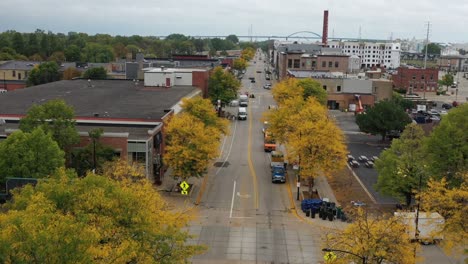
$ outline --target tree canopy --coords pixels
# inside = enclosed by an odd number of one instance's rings
[[[468,104],[463,104],[450,110],[447,115],[443,116],[442,120],[438,126],[434,128],[428,139],[425,151],[428,155],[431,162],[428,165],[429,171],[435,178],[440,180],[442,177],[446,177],[451,186],[459,186],[464,181],[457,176],[459,172],[468,171],[468,124],[467,120],[468,112]]]
[[[29,178],[43,178],[48,176],[57,169],[65,165],[64,153],[53,139],[40,128],[36,128],[30,133],[26,133],[21,131],[17,131],[8,136],[4,141],[0,142],[0,183],[4,183],[6,177]]]
[[[418,250],[419,246],[410,242],[410,238],[406,232],[406,226],[397,218],[372,217],[363,210],[359,208],[354,218],[354,221],[343,230],[337,231],[327,234],[325,247],[335,249],[347,251],[355,254],[342,254],[338,263],[348,263],[351,261],[355,263],[363,263],[362,258],[366,259],[365,263],[392,263],[411,264],[415,263],[414,255],[415,249]]]
[[[428,43],[427,46],[427,53],[430,54],[435,54],[440,55],[441,53],[441,46],[435,43]],[[426,51],[426,46],[424,46],[421,52],[424,54]]]
[[[376,103],[372,108],[368,109],[365,113],[356,116],[356,122],[362,132],[381,135],[383,140],[385,140],[386,136],[389,132],[393,130],[398,131],[402,131],[406,125],[410,123],[411,119],[405,111],[401,107],[401,106],[390,100],[385,100]]]
[[[4,212],[0,214],[0,262],[5,263],[183,263],[192,256],[201,252],[204,247],[187,245],[188,233],[182,229],[189,222],[186,214],[170,211],[166,203],[146,180],[141,181],[115,180],[109,175],[88,174],[85,178],[79,178],[75,174],[62,170],[46,181],[40,181],[35,187],[29,186],[14,191],[13,199],[6,204]],[[118,170],[123,173],[130,170]]]
[[[174,176],[183,178],[200,177],[205,173],[212,159],[218,156],[218,150],[221,134],[218,128],[207,126],[198,118],[188,113],[184,112],[173,117],[166,123],[166,150],[165,161],[168,166],[172,168]]]
[[[58,144],[61,149],[66,151],[71,145],[78,143],[79,139],[78,133],[75,127],[74,115],[74,111],[72,107],[67,105],[63,100],[58,99],[54,100],[50,100],[42,105],[33,105],[28,111],[25,117],[20,120],[20,129],[28,133],[38,127],[42,128],[46,133],[50,133],[52,137]]]
[[[215,67],[209,79],[208,88],[208,93],[212,103],[215,104],[217,100],[221,100],[225,104],[237,98],[237,94],[241,84],[237,78],[229,72],[224,70],[222,67]]]
[[[454,83],[454,76],[452,74],[448,73],[443,76],[442,77],[439,81],[439,85],[446,86],[446,89]]]
[[[50,62],[45,62],[40,64],[36,66],[30,71],[27,82],[27,85],[30,86],[38,85],[56,81],[60,80],[60,75],[58,71],[58,66],[56,62],[52,61]]]
[[[379,159],[375,161],[375,166],[378,173],[378,180],[375,188],[383,193],[398,198],[403,201],[409,206],[414,195],[414,191],[418,189],[419,183],[419,176],[423,179],[422,183],[424,184],[426,180],[424,166],[425,168],[425,156],[423,150],[424,132],[420,126],[416,124],[408,124],[399,139],[394,139],[390,148],[382,152]]]
[[[228,130],[228,125],[227,120],[219,118],[214,110],[213,106],[209,100],[201,97],[194,97],[189,99],[184,98],[182,101],[182,108],[183,112],[187,113],[194,117],[198,119],[207,127],[211,127],[215,128],[222,134],[227,134]]]
[[[83,74],[83,78],[88,79],[107,79],[107,72],[105,68],[103,67],[98,67],[94,68],[91,68],[86,70]]]

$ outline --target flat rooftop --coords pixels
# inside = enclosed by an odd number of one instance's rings
[[[142,121],[159,121],[166,114],[165,110],[170,109],[175,105],[184,97],[197,91],[198,87],[188,86],[174,86],[169,88],[155,87],[144,87],[143,82],[136,84],[130,80],[92,80],[89,84],[87,80],[78,79],[80,80],[66,80],[20,89],[0,94],[0,116],[5,115],[17,115],[21,116],[25,115],[30,107],[35,104],[40,105],[48,101],[55,99],[63,99],[66,103],[74,108],[75,112],[76,118],[84,118],[109,120],[116,119],[130,119]]]

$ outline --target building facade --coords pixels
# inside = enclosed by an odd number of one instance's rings
[[[438,89],[438,69],[425,69],[413,68],[399,67],[396,72],[392,76],[393,85],[394,89],[405,90],[407,94],[414,94],[419,92],[423,92],[436,93]]]
[[[400,67],[400,59],[401,47],[400,43],[390,43],[358,42],[351,42],[330,41],[328,44],[329,47],[334,48],[338,48],[342,50],[343,54],[350,56],[355,55],[359,57],[360,59],[361,68],[384,67],[384,68],[393,69]]]

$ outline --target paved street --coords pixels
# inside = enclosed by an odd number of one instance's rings
[[[248,107],[248,117],[246,121],[232,121],[230,134],[223,143],[222,155],[209,175],[209,179],[200,204],[197,209],[197,216],[189,231],[197,237],[191,242],[206,245],[210,248],[205,254],[192,258],[194,263],[317,263],[323,260],[320,250],[320,229],[306,224],[291,213],[291,201],[286,184],[272,184],[269,167],[270,157],[263,149],[262,114],[273,101],[269,90],[262,89],[265,82],[263,71],[264,67],[263,60],[258,60],[256,64],[249,66],[244,78],[242,92],[247,91],[254,94],[256,98],[251,98]],[[225,109],[233,114],[237,114],[237,109],[232,107]],[[250,83],[249,77],[255,77],[256,83]]]

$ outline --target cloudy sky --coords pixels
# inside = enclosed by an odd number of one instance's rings
[[[89,34],[104,33],[114,35],[167,35],[173,33],[179,33],[192,36],[203,35],[248,35],[251,24],[254,35],[288,35],[300,31],[310,31],[322,34],[323,9],[329,10],[329,37],[357,38],[361,27],[361,38],[378,39],[413,38],[424,39],[426,35],[426,22],[431,21],[430,41],[449,43],[468,43],[468,0],[324,0],[320,1],[308,0],[157,0],[140,0],[136,1],[120,0],[0,0],[0,31],[11,30],[22,32],[32,32],[38,29],[49,30],[54,32],[66,33],[70,31],[85,32]]]

